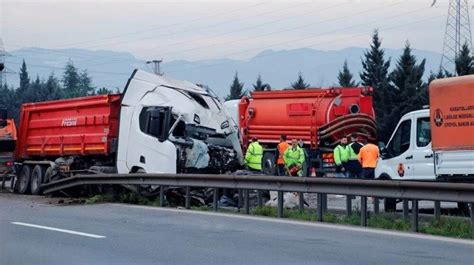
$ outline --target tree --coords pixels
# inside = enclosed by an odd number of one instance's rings
[[[338,77],[339,85],[342,87],[353,87],[357,86],[357,84],[353,79],[353,74],[349,71],[347,63],[347,60],[345,60],[343,66],[342,70],[339,72]]]
[[[98,95],[102,95],[113,94],[113,91],[104,87],[101,88],[96,91],[97,96]]]
[[[371,87],[374,89],[373,96],[373,101],[374,109],[377,121],[377,131],[379,136],[383,134],[382,130],[386,115],[392,108],[392,91],[388,79],[388,70],[390,66],[390,58],[385,60],[384,55],[384,51],[381,47],[382,44],[376,29],[372,36],[372,41],[369,49],[364,54],[362,61],[362,65],[363,69],[360,75],[362,85]]]
[[[458,76],[468,75],[474,73],[474,65],[473,58],[470,51],[467,43],[464,43],[459,53],[460,54],[456,57],[455,62],[456,72]]]
[[[27,90],[30,83],[30,81],[25,60],[23,60],[22,65],[20,69],[19,77],[20,81],[20,85],[18,89],[19,89],[18,93],[22,94]]]
[[[82,96],[80,92],[79,85],[80,87],[80,77],[77,69],[74,65],[72,61],[68,61],[66,64],[65,69],[62,80],[63,86],[63,97],[68,98],[70,98]]]
[[[258,77],[255,84],[253,84],[254,91],[266,91],[264,90],[270,91],[271,89],[270,85],[266,83],[263,83],[262,78],[261,80],[261,75],[258,75]]]
[[[395,69],[391,72],[389,77],[394,89],[395,96],[393,98],[394,106],[385,121],[384,137],[388,138],[390,133],[392,132],[398,121],[402,116],[408,112],[419,109],[424,105],[428,104],[427,90],[428,86],[422,81],[425,65],[425,58],[418,64],[415,56],[411,52],[410,44],[407,42],[402,54],[398,60]]]
[[[236,72],[232,83],[230,87],[230,93],[226,98],[226,100],[240,99],[241,97],[245,95],[243,88],[244,84],[239,81],[238,77],[238,73]]]
[[[61,94],[61,87],[58,80],[54,75],[52,72],[48,78],[48,79],[44,85],[44,89],[43,89],[46,94],[46,96],[45,100],[53,100],[60,99],[62,95]]]
[[[84,96],[91,95],[94,93],[95,89],[92,85],[92,78],[88,76],[87,70],[83,70],[80,75],[79,78],[79,92],[80,96]]]
[[[299,72],[297,81],[291,84],[291,87],[298,90],[302,90],[307,88],[311,85],[307,83],[306,83],[303,77],[301,72]]]

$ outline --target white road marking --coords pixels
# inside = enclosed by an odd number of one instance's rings
[[[94,238],[98,239],[107,238],[104,236],[98,235],[80,232],[69,230],[51,227],[33,224],[26,223],[20,222],[11,222],[12,224],[17,225],[23,226],[30,227],[47,230],[65,233],[82,236]]]
[[[446,237],[423,234],[419,233],[405,232],[377,229],[378,228],[361,227],[345,225],[314,222],[272,218],[270,217],[263,217],[226,213],[207,212],[203,211],[189,210],[170,208],[163,208],[148,206],[123,204],[114,204],[112,205],[120,206],[143,209],[181,213],[223,217],[230,218],[234,218],[258,221],[288,224],[304,226],[317,227],[341,230],[377,234],[409,238],[418,239],[429,240],[461,244],[474,245],[474,240],[450,238]]]

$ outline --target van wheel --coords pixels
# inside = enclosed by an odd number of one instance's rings
[[[272,176],[276,175],[275,158],[275,156],[273,152],[264,152],[262,162],[262,172],[266,175],[272,175]]]
[[[393,198],[384,198],[384,206],[385,212],[394,212],[396,211],[397,199]],[[390,176],[386,175],[388,174],[383,173],[376,179],[383,180],[391,180]]]
[[[43,182],[43,181],[45,174],[45,168],[39,165],[36,165],[33,169],[32,173],[31,174],[30,184],[31,190],[31,194],[36,195],[42,194],[41,193],[41,185]]]
[[[28,165],[24,165],[21,169],[19,176],[18,174],[18,179],[16,185],[18,193],[22,194],[26,194],[28,192],[31,176],[31,167]]]

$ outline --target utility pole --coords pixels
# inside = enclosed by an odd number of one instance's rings
[[[162,73],[160,71],[160,63],[163,61],[161,60],[150,60],[152,61],[147,61],[146,64],[154,64],[154,73],[157,75],[162,75]]]
[[[469,5],[468,0],[450,0],[449,3],[445,34],[440,69],[456,74],[456,68],[455,61],[459,52],[464,44],[467,44],[469,49],[472,51],[472,42],[469,13]],[[437,2],[434,0],[433,5]]]

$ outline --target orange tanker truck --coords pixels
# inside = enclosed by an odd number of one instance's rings
[[[285,134],[289,140],[294,139],[302,140],[307,155],[306,166],[303,174],[307,176],[314,172],[319,176],[329,176],[335,172],[333,150],[338,144],[341,137],[357,132],[367,136],[374,142],[376,138],[376,130],[375,117],[372,104],[372,87],[354,87],[352,88],[315,88],[303,90],[289,90],[254,92],[248,97],[243,97],[238,104],[232,101],[225,103],[228,110],[234,113],[234,117],[238,122],[242,144],[245,150],[251,139],[255,136],[264,147],[264,152],[262,164],[262,170],[267,174],[275,174],[275,160],[276,148],[279,142],[280,135]]]

